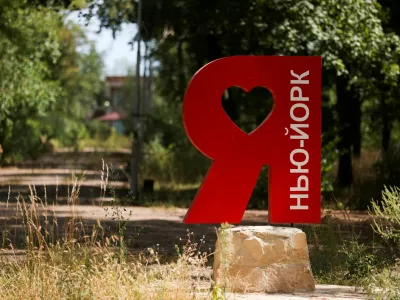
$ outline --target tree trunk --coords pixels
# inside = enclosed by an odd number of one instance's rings
[[[5,163],[5,159],[8,153],[7,152],[8,149],[7,148],[5,144],[7,131],[7,123],[5,117],[2,119],[0,119],[0,148],[0,166]]]
[[[336,88],[337,90],[337,109],[339,125],[339,137],[338,148],[340,156],[339,157],[339,162],[337,178],[338,185],[341,187],[347,187],[351,185],[353,181],[352,160],[351,145],[352,147],[352,130],[351,126],[353,117],[350,109],[352,100],[350,92],[347,89],[348,80],[342,76],[337,78]]]
[[[390,146],[391,134],[392,125],[390,117],[389,107],[385,98],[385,96],[381,96],[381,119],[382,125],[381,129],[382,139],[382,151],[383,153],[387,153],[389,149]]]
[[[181,100],[183,100],[183,97],[186,86],[186,80],[184,70],[184,58],[182,46],[183,46],[183,39],[181,38],[178,43],[177,49],[178,67],[179,68],[178,73],[178,90],[181,96]]]
[[[353,156],[357,158],[360,158],[361,154],[362,140],[361,131],[361,123],[362,117],[361,106],[361,102],[359,90],[356,88],[352,88],[351,90],[352,94],[351,95],[352,105],[351,105],[353,112],[353,119],[352,117],[353,122],[352,126],[353,132]]]

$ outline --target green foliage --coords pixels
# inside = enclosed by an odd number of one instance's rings
[[[344,244],[343,251],[345,254],[345,261],[344,265],[346,270],[345,275],[346,279],[352,282],[358,282],[369,275],[374,268],[378,265],[377,253],[372,253],[370,249],[365,245],[356,240],[352,240]]]
[[[144,174],[146,178],[155,178],[159,181],[164,182],[172,182],[176,180],[176,173],[174,169],[174,154],[171,147],[167,147],[163,146],[158,135],[153,140],[149,141],[145,146],[143,159],[143,163],[141,167],[141,170]]]
[[[158,69],[157,87],[159,95],[172,107],[182,100],[187,83],[195,72],[206,63],[221,57],[235,55],[322,55],[324,73],[328,77],[326,89],[335,90],[335,81],[342,77],[344,89],[350,88],[348,93],[350,97],[358,91],[360,98],[356,106],[352,97],[344,100],[344,110],[352,120],[353,108],[357,110],[363,102],[371,113],[370,117],[373,122],[363,122],[363,130],[369,133],[362,136],[368,140],[372,136],[383,138],[375,121],[382,119],[381,123],[393,121],[399,108],[396,104],[397,86],[399,67],[400,40],[394,32],[385,31],[386,17],[377,1],[355,0],[343,1],[339,3],[335,0],[301,1],[294,0],[282,1],[267,0],[237,1],[218,0],[211,3],[192,0],[186,1],[173,0],[166,2],[148,1],[143,4],[143,35],[145,40],[153,44],[151,56],[160,62]],[[98,15],[102,26],[118,32],[124,22],[136,23],[136,3],[126,0],[111,0],[103,2],[96,2],[89,6],[88,18]],[[252,127],[255,119],[265,117],[264,110],[268,108],[267,104],[257,103],[258,111],[249,110],[241,104],[241,96],[232,92],[225,98],[224,107],[228,114],[236,123],[245,123],[246,128]],[[331,144],[324,147],[322,191],[332,191],[332,179],[327,175],[336,157],[350,154],[352,145],[340,145],[340,153],[336,153]],[[354,135],[361,121],[357,120],[340,126],[347,129],[338,131],[336,135],[341,142],[350,129]],[[180,115],[174,115],[172,122],[180,125]],[[334,102],[328,109],[340,111]],[[351,156],[347,164],[347,170],[351,172]],[[389,111],[388,118],[380,112]],[[353,143],[351,138],[347,138],[349,144]],[[171,134],[171,138],[179,136]]]
[[[185,88],[185,83],[195,70],[206,62],[222,56],[243,54],[322,55],[325,69],[332,69],[339,75],[348,74],[353,82],[365,83],[370,80],[371,71],[378,68],[385,80],[394,84],[399,73],[397,62],[399,45],[399,38],[393,34],[386,34],[383,30],[380,7],[373,1],[351,0],[338,4],[336,0],[304,1],[291,0],[287,1],[248,1],[233,3],[221,0],[210,3],[200,3],[194,0],[183,3],[177,0],[160,5],[155,2],[144,3],[144,37],[155,39],[157,44],[155,54],[161,61],[160,75],[162,79],[161,87],[168,99],[179,98],[177,91]],[[89,18],[97,11],[102,26],[118,31],[122,22],[135,22],[135,7],[128,1],[120,1],[112,0],[105,3],[92,4]]]
[[[153,140],[151,140],[145,145],[143,163],[141,167],[144,175],[149,178],[153,178],[164,183],[168,182],[177,183],[198,183],[206,173],[211,161],[203,157],[191,144],[184,147],[177,147],[173,144],[165,145],[161,142],[161,138],[159,136],[155,136]]]
[[[378,272],[373,273],[365,282],[364,287],[370,297],[374,299],[399,299],[400,295],[400,267],[398,259],[399,259],[400,233],[400,189],[397,187],[385,187],[382,193],[382,201],[372,201],[371,204],[370,214],[374,216],[374,222],[373,229],[378,234],[387,242],[385,252],[394,253],[398,260],[391,266],[387,266]]]
[[[58,13],[50,3],[31,2],[24,0],[15,1],[0,1],[2,19],[0,23],[0,61],[1,65],[0,73],[0,144],[4,152],[0,154],[0,163],[8,163],[29,156],[34,157],[49,148],[49,141],[56,137],[63,141],[63,145],[73,145],[77,140],[86,136],[86,130],[82,122],[83,118],[88,117],[96,103],[95,98],[101,89],[101,80],[102,64],[101,57],[96,52],[93,45],[87,41],[81,29],[71,23],[64,26],[62,15]],[[86,52],[78,52],[78,49],[86,47]],[[48,7],[40,6],[45,3]]]
[[[51,104],[55,102],[60,92],[60,88],[56,82],[50,78],[49,64],[55,62],[60,54],[57,32],[61,22],[61,17],[56,13],[44,7],[30,7],[27,0],[20,0],[16,1],[0,1],[2,18],[0,24],[0,90],[0,144],[4,150],[0,157],[0,162],[14,157],[23,156],[32,151],[31,147],[36,147],[38,143],[36,128],[26,121],[44,114]],[[18,137],[23,131],[25,140],[29,138],[29,132],[34,133],[29,142]],[[19,144],[15,139],[19,140]]]
[[[59,115],[62,114],[71,118],[80,119],[87,117],[96,106],[96,96],[102,91],[102,78],[103,64],[101,56],[96,51],[93,42],[87,40],[82,29],[76,24],[68,22],[59,31],[61,57],[53,67],[52,72],[53,78],[57,79],[63,89],[62,97],[59,98],[55,105],[54,109]]]
[[[382,193],[382,201],[372,201],[371,204],[370,214],[375,215],[374,224],[374,230],[388,242],[393,243],[395,248],[400,247],[400,189],[397,187],[386,187],[386,185]]]
[[[397,63],[399,46],[398,36],[384,33],[382,24],[380,10],[374,1],[365,1],[351,0],[340,4],[334,0],[323,0],[321,1],[281,1],[277,6],[278,11],[285,15],[285,20],[277,29],[279,35],[286,38],[276,41],[276,45],[284,54],[292,52],[322,55],[325,68],[335,70],[338,75],[348,74],[352,81],[364,82],[364,78],[370,80],[366,75],[371,73],[371,67],[378,67],[387,80],[396,80],[398,73],[398,67]]]
[[[159,98],[155,101],[151,119],[147,124],[146,138],[147,144],[144,150],[144,158],[142,168],[146,175],[164,182],[169,181],[176,183],[196,183],[200,181],[206,173],[211,162],[212,161],[203,155],[192,145],[187,136],[182,125],[181,116],[181,103],[167,104]]]
[[[328,224],[325,226],[313,226],[308,234],[309,238],[308,239],[313,246],[312,251],[310,248],[310,258],[312,270],[314,275],[320,283],[327,282],[332,282],[331,275],[341,271],[338,271],[340,264],[338,247],[339,249],[341,241],[340,237],[335,229],[335,226],[331,218],[328,215]]]
[[[47,142],[42,134],[40,122],[35,119],[30,118],[23,121],[16,120],[12,127],[6,128],[9,130],[5,136],[4,135],[3,143],[7,149],[14,149],[12,155],[8,155],[5,157],[1,157],[4,163],[11,163],[15,160],[22,160],[25,156],[29,156],[33,158],[37,158],[41,153],[51,150],[52,146]]]
[[[375,274],[367,279],[366,283],[364,285],[364,289],[369,297],[369,298],[379,300],[396,300],[400,298],[400,285],[399,266],[385,268],[380,272]]]
[[[85,149],[93,149],[93,151],[108,151],[108,152],[125,150],[131,148],[132,141],[129,137],[119,134],[114,127],[109,127],[104,124],[99,122],[94,121],[87,124],[83,124],[79,123],[82,127],[81,126],[80,136],[73,140],[67,145],[61,140],[58,144],[59,146],[75,146],[78,150]],[[97,124],[94,126],[92,125]]]
[[[226,291],[229,291],[231,287],[230,284],[230,276],[229,272],[231,268],[232,261],[235,254],[234,251],[233,240],[232,225],[227,223],[223,223],[219,229],[217,233],[218,237],[217,239],[220,263],[218,271],[221,272],[217,275],[220,279],[220,284],[215,286],[214,289],[217,295]]]
[[[334,136],[334,138],[328,141],[323,145],[322,150],[321,175],[322,173],[321,188],[321,192],[333,192],[333,180],[331,171],[339,155],[337,148],[338,137]],[[323,141],[325,136],[323,134]]]
[[[96,120],[92,120],[91,122],[87,124],[87,129],[90,137],[103,141],[109,138],[113,133],[113,129],[109,126],[103,122]]]
[[[351,285],[359,286],[365,283],[365,279],[375,272],[380,270],[387,265],[391,258],[381,252],[382,250],[377,248],[375,239],[366,238],[367,231],[363,232],[359,231],[355,224],[351,224],[349,217],[346,212],[343,212],[344,216],[348,221],[343,224],[337,222],[329,213],[325,216],[321,225],[317,225],[310,228],[303,228],[308,236],[307,240],[312,246],[310,249],[310,258],[312,270],[315,277],[319,284],[328,284]]]
[[[59,141],[58,146],[63,147],[78,147],[79,141],[89,138],[88,132],[84,123],[80,121],[66,118],[59,117],[55,119],[53,118],[46,118],[42,124],[45,124],[46,127],[51,124],[56,125],[49,131],[42,131],[52,137],[57,139]]]
[[[216,284],[213,288],[212,297],[213,300],[225,300],[225,294],[223,289],[220,285]]]
[[[52,124],[51,128],[51,132],[46,132],[48,139],[55,138],[61,141],[63,146],[73,146],[77,147],[79,140],[88,139],[88,126],[84,120],[89,117],[93,111],[97,106],[97,97],[102,91],[102,79],[103,63],[101,57],[96,51],[92,42],[88,41],[81,28],[77,25],[70,22],[59,29],[60,49],[62,56],[52,68],[52,77],[57,80],[62,90],[62,92],[54,104],[51,109],[43,119],[43,124]]]

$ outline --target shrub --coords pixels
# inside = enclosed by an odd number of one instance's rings
[[[8,127],[3,129],[5,137],[1,146],[3,151],[0,151],[0,164],[5,164],[18,162],[28,157],[34,159],[44,152],[51,150],[50,144],[46,138],[46,134],[43,130],[41,123],[37,120],[32,119],[28,119],[24,121],[19,121],[12,123]]]
[[[171,147],[166,147],[162,145],[160,138],[156,136],[153,140],[149,141],[145,146],[143,156],[143,163],[141,166],[142,171],[146,177],[152,177],[157,180],[164,182],[170,182],[175,180],[176,171],[173,166],[174,156]]]
[[[112,133],[112,127],[109,126],[103,122],[101,122],[97,120],[92,120],[87,124],[87,128],[88,132],[91,137],[95,137],[103,140],[107,139]]]
[[[374,230],[388,242],[399,248],[400,244],[400,189],[397,187],[385,187],[382,193],[382,201],[371,201],[371,207],[370,214],[374,215]]]
[[[89,129],[94,133],[89,135],[91,137],[86,137],[78,141],[79,149],[89,148],[93,148],[100,151],[117,151],[123,149],[130,149],[132,145],[132,141],[130,137],[123,135],[119,134],[114,127],[104,126],[100,126],[95,128],[100,131],[93,131],[93,128]]]
[[[373,230],[378,234],[387,242],[385,252],[394,254],[394,258],[399,256],[400,238],[400,189],[397,187],[385,187],[382,193],[382,201],[372,201],[371,204],[370,214],[374,216]],[[392,300],[400,298],[400,265],[396,259],[394,266],[387,266],[380,271],[368,277],[365,283],[365,289],[371,298]]]
[[[359,242],[358,240],[354,239],[345,244],[343,250],[345,254],[345,261],[344,265],[346,270],[345,276],[350,282],[354,282],[356,283],[370,275],[371,271],[377,266],[377,259],[376,255],[364,244]]]
[[[384,268],[382,271],[370,277],[367,281],[367,283],[364,288],[368,296],[373,299],[380,300],[396,300],[400,299],[400,277],[399,272],[400,267],[398,264],[397,267]]]
[[[375,240],[369,241],[361,241],[361,236],[354,224],[352,224],[347,213],[343,212],[346,222],[342,224],[335,223],[333,218],[328,214],[325,218],[323,224],[314,226],[308,230],[308,240],[314,245],[310,249],[310,260],[313,273],[318,283],[346,285],[354,285],[359,286],[363,284],[365,279],[375,270],[381,268],[385,260],[382,255],[379,254],[378,250],[375,246]],[[339,207],[343,208],[342,204],[338,203]]]

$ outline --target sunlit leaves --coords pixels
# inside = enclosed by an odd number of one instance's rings
[[[92,108],[97,100],[93,97],[100,89],[102,62],[100,57],[87,41],[82,31],[77,30],[77,26],[65,27],[62,15],[58,12],[61,7],[55,7],[56,3],[76,5],[83,4],[83,1],[40,1],[16,0],[10,1],[0,0],[0,144],[4,150],[0,157],[0,163],[11,157],[23,156],[38,150],[42,147],[40,135],[44,135],[42,122],[38,122],[38,117],[42,120],[49,116],[56,116],[60,119],[61,113],[77,116],[87,115],[87,108]],[[82,46],[88,46],[86,53],[79,55],[76,49]]]
[[[26,111],[32,112],[36,111],[40,113],[50,102],[54,101],[59,90],[56,84],[49,79],[49,73],[47,61],[55,61],[58,57],[60,53],[58,47],[57,29],[60,19],[58,15],[44,8],[28,8],[24,10],[18,8],[18,4],[22,5],[26,1],[13,1],[3,5],[2,9],[3,17],[0,26],[0,87],[2,92],[0,94],[0,101],[2,104],[2,111],[0,111],[0,120],[6,118],[6,113],[9,118],[11,114],[17,113],[22,114]]]

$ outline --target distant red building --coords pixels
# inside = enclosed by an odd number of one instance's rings
[[[135,76],[107,76],[105,79],[105,96],[109,103],[108,107],[106,109],[105,114],[95,118],[97,120],[111,124],[120,133],[124,133],[124,127],[122,121],[128,117],[128,112],[126,112],[124,107],[126,107],[124,104],[125,101],[134,101],[134,99],[124,99],[124,95],[123,90],[124,85],[130,83],[134,84],[135,80]],[[151,106],[151,89],[150,82],[147,78],[141,82],[141,89],[147,91],[145,99],[142,99],[143,103],[143,107],[146,111],[147,114]]]

